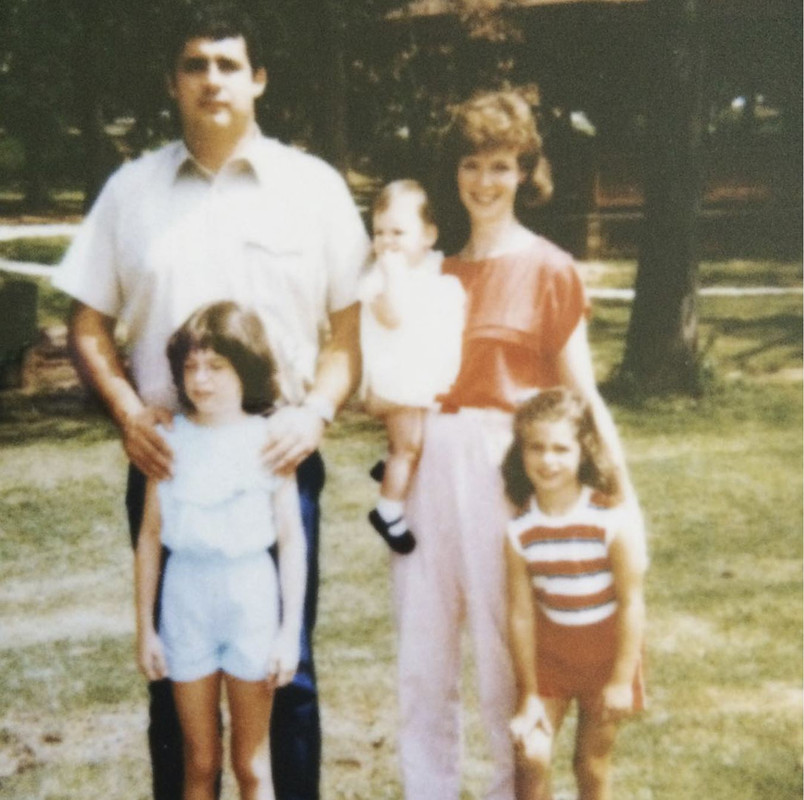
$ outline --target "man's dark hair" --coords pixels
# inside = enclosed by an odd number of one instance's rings
[[[244,5],[234,0],[188,0],[176,4],[165,46],[165,63],[166,71],[171,74],[175,71],[177,61],[188,41],[197,38],[206,38],[217,40],[242,36],[245,42],[251,68],[255,70],[265,66],[265,55],[258,26]]]

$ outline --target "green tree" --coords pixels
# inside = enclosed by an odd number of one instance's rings
[[[70,3],[65,0],[8,0],[0,6],[0,107],[0,122],[7,133],[18,141],[24,153],[24,161],[21,175],[27,207],[32,210],[42,209],[49,204],[49,186],[61,146],[62,108],[73,94],[69,71],[63,68],[68,56],[69,43],[75,27],[75,17]]]

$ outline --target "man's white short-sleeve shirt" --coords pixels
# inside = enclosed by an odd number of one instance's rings
[[[54,278],[55,285],[78,300],[121,323],[130,354],[132,374],[142,399],[149,404],[176,407],[176,395],[164,349],[170,335],[200,305],[228,298],[256,309],[264,322],[280,368],[280,380],[286,400],[298,402],[310,384],[329,313],[346,308],[356,301],[358,280],[366,259],[368,240],[358,212],[342,177],[324,161],[271,139],[256,135],[237,157],[212,176],[193,160],[183,142],[174,142],[123,166],[111,177],[77,235]]]

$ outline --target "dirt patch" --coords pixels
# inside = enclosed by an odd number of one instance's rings
[[[27,355],[23,370],[22,387],[26,392],[35,393],[45,391],[61,391],[75,389],[80,386],[80,381],[70,359],[67,346],[67,326],[53,326],[40,331],[40,338]]]
[[[93,402],[88,396],[71,361],[67,346],[67,329],[64,324],[41,329],[36,343],[25,352],[20,369],[16,374],[7,372],[4,376],[6,383],[3,389],[4,405],[8,407],[28,405],[33,401],[38,408],[55,413],[69,413],[86,409]]]
[[[12,714],[5,717],[0,728],[0,779],[17,775],[45,764],[58,762],[68,764],[108,762],[144,750],[143,744],[147,723],[147,710],[144,703],[142,708],[105,713],[94,710],[72,714],[61,714],[56,718],[45,718],[35,714]]]

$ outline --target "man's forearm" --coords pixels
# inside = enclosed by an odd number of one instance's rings
[[[172,451],[156,429],[157,422],[169,426],[173,416],[168,409],[145,406],[125,372],[114,339],[114,320],[82,304],[76,304],[70,321],[70,345],[75,365],[85,383],[96,391],[119,427],[123,446],[129,459],[145,474],[159,481],[170,477],[172,464]]]
[[[333,412],[338,410],[355,390],[360,380],[361,363],[359,345],[359,306],[355,304],[331,315],[331,335],[327,343],[323,347],[318,361],[314,383],[310,393],[331,403]]]
[[[69,340],[73,362],[83,382],[97,393],[117,424],[122,427],[127,417],[142,411],[144,406],[124,370],[114,338],[114,320],[81,303],[75,303],[70,321]]]

